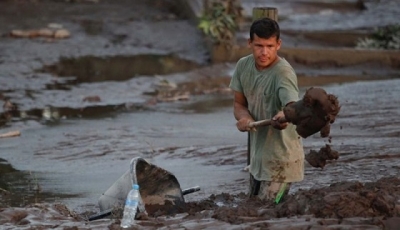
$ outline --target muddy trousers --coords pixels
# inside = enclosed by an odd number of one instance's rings
[[[277,203],[278,203],[288,194],[290,187],[291,183],[283,182],[261,181],[256,180],[250,173],[250,197],[257,197],[261,199],[262,200],[273,200]]]

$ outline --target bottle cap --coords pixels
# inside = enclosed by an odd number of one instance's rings
[[[139,190],[139,185],[137,184],[133,184],[132,187],[134,189]]]

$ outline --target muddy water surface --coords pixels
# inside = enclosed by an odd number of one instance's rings
[[[232,96],[227,87],[235,64],[224,64],[199,68],[208,60],[202,38],[192,24],[176,18],[162,9],[151,7],[139,1],[115,4],[111,1],[101,1],[105,4],[75,4],[31,2],[0,3],[2,34],[0,46],[0,94],[3,101],[10,100],[16,107],[3,107],[0,132],[21,130],[21,137],[0,139],[1,168],[6,170],[0,177],[2,201],[0,223],[4,229],[56,228],[63,229],[74,227],[81,229],[119,229],[119,220],[113,217],[86,223],[87,216],[98,212],[97,198],[128,169],[131,158],[139,156],[175,174],[183,189],[197,185],[201,187],[200,191],[186,196],[188,211],[177,215],[143,218],[137,222],[140,229],[257,229],[324,229],[328,227],[343,229],[379,229],[399,226],[399,136],[400,130],[398,102],[400,83],[398,70],[373,68],[366,66],[339,68],[310,69],[306,66],[297,67],[302,96],[309,85],[322,85],[327,92],[338,96],[342,109],[331,129],[331,136],[323,139],[316,134],[304,140],[305,152],[316,151],[327,144],[340,154],[337,160],[327,161],[323,169],[306,165],[305,180],[294,184],[288,198],[279,205],[246,199],[249,173],[241,171],[246,164],[246,133],[237,132],[232,112]],[[74,36],[66,40],[16,39],[5,35],[12,29],[38,28],[57,21],[70,30]],[[300,28],[319,22],[317,13],[290,18],[281,25],[287,27],[294,19]],[[37,12],[45,13],[47,8],[54,9],[45,17],[32,17],[30,21],[13,15],[35,16]],[[125,60],[146,63],[146,72],[139,72],[140,65],[127,65]],[[363,16],[352,8],[346,17]],[[332,14],[325,13],[318,15],[326,18]],[[189,33],[192,39],[183,39]],[[153,69],[152,65],[164,67]]]
[[[202,191],[185,196],[188,202],[208,199],[211,194],[227,193],[233,195],[238,193],[238,198],[226,198],[214,202],[230,206],[233,199],[239,202],[246,198],[239,194],[247,191],[248,174],[241,171],[246,161],[246,135],[235,130],[230,107],[223,107],[208,114],[189,114],[146,111],[120,114],[100,120],[72,119],[62,120],[57,125],[29,124],[17,123],[12,127],[20,127],[23,133],[21,137],[1,140],[4,156],[13,166],[37,176],[42,193],[53,192],[44,201],[50,203],[52,199],[65,204],[79,213],[86,212],[96,213],[96,202],[98,197],[118,178],[128,169],[129,162],[132,157],[141,156],[176,175],[183,188],[199,185]],[[304,181],[294,184],[291,194],[301,194],[301,190],[322,188],[341,181],[374,182],[383,177],[398,177],[398,144],[397,140],[400,127],[395,118],[399,115],[399,109],[379,100],[397,100],[400,80],[361,82],[338,86],[324,86],[326,90],[339,96],[343,108],[332,128],[330,138],[322,139],[317,135],[304,139],[305,151],[316,150],[328,143],[341,154],[337,161],[328,161],[323,170],[306,165],[306,176]],[[268,204],[264,204],[268,214],[258,214],[252,209],[238,211],[244,219],[229,220],[235,215],[212,206],[210,212],[194,217],[206,220],[208,215],[223,221],[214,224],[233,223],[247,223],[251,225],[268,215],[271,217],[286,216],[294,214],[292,209],[283,209],[281,214],[269,210]],[[382,194],[383,201],[387,207],[384,215],[396,216],[398,201],[389,199]],[[189,221],[184,221],[179,225],[175,225],[169,220],[163,224],[171,226],[185,226]],[[59,194],[74,194],[73,198],[64,198]],[[196,204],[202,207],[211,201],[206,200]],[[378,220],[368,220],[368,225],[378,224]],[[320,217],[334,217],[338,214],[326,214]],[[358,215],[344,213],[340,214],[349,217]],[[365,88],[371,91],[375,96],[365,92]],[[359,196],[356,194],[350,193],[344,196]],[[93,227],[97,225],[104,222],[93,222]],[[304,210],[296,214],[307,215]],[[205,222],[196,224],[198,226],[205,226]],[[370,111],[371,106],[379,109]],[[395,182],[381,182],[389,185]],[[393,191],[391,196],[399,196]],[[343,208],[353,209],[351,205]],[[370,215],[361,215],[366,218]]]

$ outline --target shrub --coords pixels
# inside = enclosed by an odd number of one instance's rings
[[[396,25],[391,25],[379,28],[375,30],[369,38],[365,38],[358,41],[356,48],[378,49],[382,49],[399,50],[400,48],[400,24],[394,24]]]
[[[237,21],[241,16],[241,11],[242,9],[236,0],[223,0],[217,1],[205,1],[204,11],[199,21],[198,28],[202,30],[204,34],[212,39],[214,43],[221,44],[219,43],[231,44],[234,37],[235,30],[238,28]]]

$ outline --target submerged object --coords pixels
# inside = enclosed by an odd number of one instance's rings
[[[100,210],[100,214],[90,217],[89,220],[99,219],[111,214],[112,210],[119,209],[123,209],[127,195],[131,189],[133,184],[138,184],[140,189],[139,190],[142,200],[142,204],[139,205],[139,211],[145,212],[149,215],[160,214],[172,214],[185,211],[185,201],[183,196],[190,193],[201,190],[198,186],[191,188],[182,191],[179,183],[175,176],[168,171],[150,163],[142,158],[139,157],[131,159],[130,168],[101,196],[98,201]]]

